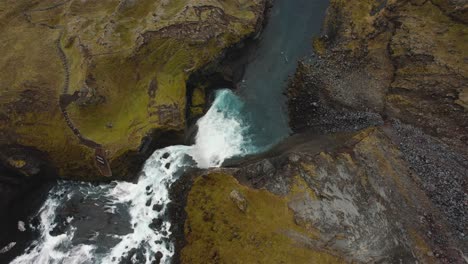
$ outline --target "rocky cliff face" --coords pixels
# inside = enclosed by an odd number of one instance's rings
[[[405,160],[405,154],[399,148],[389,126],[379,128],[370,128],[354,134],[329,136],[329,140],[340,142],[337,146],[326,150],[320,147],[319,140],[313,140],[291,149],[289,153],[246,165],[238,169],[222,169],[196,178],[187,198],[185,232],[187,243],[181,253],[182,263],[204,263],[247,262],[258,260],[264,263],[350,263],[414,263],[418,261],[424,263],[463,263],[462,251],[466,246],[466,241],[462,235],[465,223],[458,213],[450,215],[454,221],[446,221],[444,209],[439,208],[429,193],[423,188],[428,182],[424,175],[419,174],[412,163]],[[456,210],[460,213],[464,210],[461,203]],[[399,124],[401,131],[408,129]]]
[[[331,0],[322,37],[314,39],[313,46],[317,57],[313,64],[301,63],[288,90],[291,128],[297,133],[308,132],[306,141],[298,145],[292,140],[283,154],[248,162],[236,168],[200,173],[194,177],[193,186],[187,195],[185,213],[177,216],[185,220],[185,240],[180,259],[184,263],[248,262],[253,259],[268,263],[417,263],[467,263],[468,173],[468,111],[466,107],[466,94],[468,87],[468,49],[467,2],[463,1],[352,1]]]
[[[450,1],[381,1],[361,1],[357,3],[350,1],[332,1],[325,24],[324,35],[314,40],[314,47],[319,57],[315,65],[306,67],[305,71],[306,79],[310,84],[306,92],[318,94],[327,101],[332,101],[335,107],[341,106],[357,110],[378,113],[385,118],[397,118],[404,122],[420,127],[427,133],[441,139],[449,145],[466,154],[468,117],[465,99],[468,86],[468,67],[466,61],[468,54],[466,43],[468,39],[468,15],[466,1]],[[307,100],[317,100],[306,94],[295,94],[299,89],[292,89],[292,124],[298,132],[305,123],[300,120],[309,120],[311,114],[316,113],[314,105],[307,106]],[[298,86],[303,82],[299,79]]]
[[[184,1],[116,0],[94,1],[3,1],[0,5],[1,44],[0,75],[0,158],[4,166],[28,176],[37,174],[42,167],[47,166],[56,174],[69,179],[96,180],[103,176],[112,176],[116,178],[129,178],[137,172],[142,163],[155,147],[181,140],[184,129],[187,105],[186,90],[186,81],[191,74],[222,55],[223,50],[255,32],[263,19],[265,1],[216,1],[206,0]]]

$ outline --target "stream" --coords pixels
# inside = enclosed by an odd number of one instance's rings
[[[189,169],[220,167],[226,159],[259,153],[267,150],[290,134],[287,117],[284,92],[289,75],[293,74],[298,60],[302,58],[310,59],[312,37],[319,34],[328,0],[276,0],[267,24],[259,39],[255,51],[250,54],[244,77],[237,91],[219,89],[210,108],[197,123],[198,128],[194,146],[172,146],[155,151],[146,162],[137,182],[115,182],[100,185],[62,181],[52,188],[47,199],[35,216],[25,223],[26,227],[37,231],[40,236],[21,254],[10,263],[170,263],[174,248],[170,230],[171,224],[167,215],[167,206],[169,202],[169,187]]]

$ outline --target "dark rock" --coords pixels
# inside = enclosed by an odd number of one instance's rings
[[[163,256],[162,252],[158,251],[155,255],[155,261],[154,259],[153,264],[158,264],[160,263]]]
[[[160,231],[164,222],[163,219],[157,218],[156,218],[151,221],[153,222],[149,224],[149,227],[154,230],[156,231]]]
[[[370,126],[383,125],[383,119],[378,113],[354,109],[335,102],[328,97],[321,81],[315,75],[315,69],[309,65],[304,63],[300,63],[295,76],[292,80],[288,91],[289,95],[289,105],[290,125],[294,132],[298,133],[307,131],[317,133],[329,133],[357,131]]]
[[[34,229],[28,228],[22,233],[18,228],[18,221],[23,221],[26,226],[30,224],[36,227],[40,225],[40,220],[36,217],[30,217],[35,214],[47,197],[48,192],[55,182],[48,177],[55,175],[43,167],[39,166],[38,174],[28,177],[13,170],[7,166],[0,164],[0,211],[4,212],[0,218],[0,250],[13,242],[16,243],[9,251],[0,255],[0,263],[8,263],[17,256],[23,253],[25,249],[29,246],[31,240],[35,239],[39,235]],[[32,157],[35,151],[31,151]],[[31,172],[36,170],[27,170]]]
[[[163,209],[164,205],[157,203],[153,205],[152,209],[155,211],[159,212]]]

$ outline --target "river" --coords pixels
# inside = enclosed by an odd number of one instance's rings
[[[257,49],[249,55],[249,61],[242,80],[237,91],[222,89],[216,91],[215,99],[207,113],[197,123],[198,128],[194,146],[172,146],[158,150],[147,160],[137,182],[115,182],[97,185],[88,183],[60,182],[50,191],[47,199],[36,215],[31,218],[25,227],[37,230],[39,236],[22,255],[15,258],[11,263],[150,263],[158,262],[169,263],[174,253],[174,246],[171,238],[170,225],[166,210],[169,200],[168,187],[191,168],[203,168],[220,167],[226,159],[258,153],[266,150],[289,135],[284,93],[289,75],[294,72],[298,59],[309,56],[313,36],[319,34],[325,10],[328,4],[327,0],[276,0],[267,24],[258,41]]]

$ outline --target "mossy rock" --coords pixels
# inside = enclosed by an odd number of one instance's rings
[[[257,190],[242,186],[232,175],[221,173],[213,173],[197,178],[188,196],[186,211],[187,215],[185,230],[187,245],[181,250],[181,263],[322,263],[345,263],[342,259],[326,251],[312,249],[297,241],[297,237],[305,236],[308,240],[316,238],[316,233],[295,223],[294,214],[288,207],[288,202],[299,193],[303,193],[302,187],[306,184],[302,183],[292,189],[290,196],[286,197],[277,196],[265,190]],[[242,197],[242,204],[235,200],[235,196]]]
[[[464,255],[451,249],[456,248],[466,248],[464,235],[455,230],[463,230],[463,201],[449,208],[432,197],[434,193],[441,194],[440,189],[428,190],[424,185],[430,182],[427,171],[420,175],[414,159],[406,159],[407,155],[418,156],[412,151],[429,145],[419,140],[413,141],[411,150],[402,147],[401,134],[408,145],[408,138],[420,136],[409,131],[413,128],[392,127],[399,124],[394,123],[384,128],[369,128],[352,134],[342,135],[330,135],[329,139],[334,141],[335,147],[317,145],[326,138],[290,145],[288,151],[276,156],[242,164],[235,168],[211,169],[194,178],[185,206],[185,243],[179,255],[181,263],[397,263],[436,263],[440,262],[455,263],[463,262]],[[463,189],[454,181],[452,187],[443,191],[448,198]],[[428,156],[446,156],[447,152],[425,151]],[[466,165],[454,165],[461,173]],[[192,174],[185,177],[192,181]],[[428,217],[432,221],[423,221]],[[430,177],[437,175],[435,171]]]

